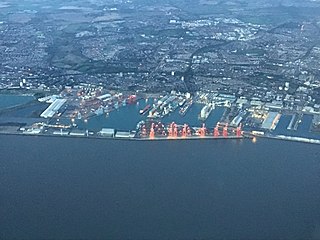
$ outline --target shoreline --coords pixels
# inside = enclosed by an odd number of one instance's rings
[[[318,139],[309,138],[303,137],[294,136],[278,135],[252,135],[253,137],[258,138],[262,138],[278,140],[294,142],[306,143],[311,144],[316,144],[320,145],[320,140]]]
[[[161,137],[150,138],[130,137],[104,137],[95,135],[83,136],[67,135],[45,134],[36,134],[18,133],[0,132],[0,136],[10,135],[15,136],[38,137],[51,137],[60,138],[83,139],[94,139],[114,141],[139,141],[144,142],[148,141],[152,142],[153,141],[157,142],[162,141],[199,141],[222,140],[236,140],[253,139],[257,139],[261,138],[279,140],[285,141],[296,142],[311,144],[316,144],[320,145],[320,140],[302,137],[297,137],[281,135],[277,135],[273,136],[271,135],[267,136],[253,135],[247,135],[239,137],[235,136],[223,137],[224,136],[218,137],[210,136],[200,137],[202,136],[179,137],[175,138]]]
[[[8,135],[16,136],[45,137],[67,138],[80,139],[98,139],[105,140],[126,141],[180,141],[211,140],[240,140],[245,139],[251,137],[239,137],[235,136],[223,137],[218,137],[208,136],[202,137],[198,136],[182,137],[173,138],[161,137],[150,138],[132,137],[106,137],[95,135],[84,136],[70,135],[48,134],[38,134],[18,133],[0,132],[0,136],[3,135],[3,136]]]

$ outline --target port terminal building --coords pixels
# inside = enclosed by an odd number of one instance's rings
[[[63,105],[64,104],[65,104],[67,100],[65,99],[56,99],[40,116],[40,117],[47,118],[52,118],[58,111]]]
[[[102,128],[102,129],[99,133],[100,136],[105,137],[114,137],[115,135],[115,129],[109,128]]]

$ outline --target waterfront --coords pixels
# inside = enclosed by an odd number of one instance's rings
[[[311,132],[310,131],[311,126],[313,117],[310,115],[304,115],[302,118],[301,122],[298,127],[297,130],[288,130],[287,128],[291,120],[292,116],[293,115],[285,115],[283,116],[282,116],[277,127],[274,132],[274,134],[284,135],[289,136],[302,137],[307,138],[320,140],[320,135],[319,133]]]
[[[99,131],[102,128],[113,128],[123,130],[131,130],[135,129],[138,122],[142,120],[146,120],[148,116],[139,114],[139,110],[144,108],[148,104],[152,104],[153,102],[150,98],[148,101],[142,100],[139,101],[139,104],[132,104],[125,106],[120,107],[119,109],[112,112],[107,116],[104,114],[99,116],[95,116],[90,119],[85,123],[83,119],[81,120],[76,119],[76,123],[77,123],[80,129],[87,129],[95,131]],[[198,115],[203,105],[201,104],[193,104],[190,109],[185,116],[180,116],[178,109],[163,118],[161,122],[168,124],[172,122],[179,124],[183,124],[187,123],[191,126],[199,127],[203,123],[198,119]],[[221,107],[217,107],[210,115],[205,122],[208,126],[212,127],[215,126],[222,116],[225,108]]]
[[[260,139],[254,144],[250,140],[178,141],[121,141],[75,138],[59,138],[31,136],[2,136],[0,138],[0,190],[1,194],[0,203],[0,238],[33,239],[37,238],[138,239],[240,239],[319,239],[320,219],[320,200],[319,179],[320,163],[319,146],[315,145],[283,141],[280,145],[278,140]]]
[[[48,103],[33,101],[33,96],[13,95],[0,95],[1,98],[7,107],[11,106],[10,110],[6,110],[2,111],[0,117],[1,133],[8,134],[62,135],[65,136],[69,135],[81,137],[88,136],[95,138],[106,137],[101,135],[101,129],[112,129],[113,133],[107,137],[144,138],[153,138],[150,134],[152,125],[150,122],[145,124],[149,118],[147,113],[143,115],[139,112],[147,106],[155,105],[158,100],[154,98],[140,99],[136,102],[122,100],[122,104],[114,103],[115,109],[97,114],[90,114],[85,118],[71,107],[66,104],[61,111],[54,113],[55,117],[48,119],[38,117],[48,107]],[[225,106],[216,106],[204,121],[199,120],[200,113],[205,105],[205,104],[197,102],[191,105],[186,114],[181,115],[178,108],[174,109],[160,118],[151,118],[155,125],[156,137],[167,138],[172,138],[182,137],[184,140],[187,135],[195,138],[200,137],[214,138],[224,135],[225,118],[231,111],[240,113],[233,121],[238,118],[240,119],[238,123],[226,129],[228,137],[235,137],[250,136],[250,132],[254,130],[262,130],[264,136],[272,138],[279,138],[292,141],[297,141],[313,143],[319,143],[320,139],[320,135],[315,131],[311,131],[312,123],[314,116],[310,114],[299,114],[301,115],[295,125],[295,129],[288,130],[293,115],[282,115],[279,119],[279,123],[275,125],[275,130],[267,129],[260,126],[251,127],[247,125],[246,120],[242,120],[242,125],[238,125],[241,121],[240,115],[246,115],[245,111],[233,110]],[[168,136],[176,130],[177,130],[177,136]],[[23,106],[17,106],[17,103],[24,104]],[[185,128],[184,130],[182,124],[187,124]],[[244,132],[242,132],[241,126],[244,126]],[[158,125],[159,121],[165,125]],[[169,133],[169,124],[172,132]],[[200,98],[206,95],[200,94]],[[274,111],[272,115],[278,115]],[[23,127],[20,131],[18,126]],[[202,126],[203,122],[207,125]],[[222,121],[222,125],[218,123]]]

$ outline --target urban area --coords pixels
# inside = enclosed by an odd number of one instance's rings
[[[263,1],[213,1],[209,0],[152,2],[115,0],[108,3],[96,0],[82,2],[81,6],[59,1],[42,4],[14,1],[0,3],[0,94],[4,96],[11,95],[33,95],[34,99],[23,104],[0,108],[0,133],[132,139],[147,140],[169,139],[271,137],[283,139],[320,143],[320,16],[317,10],[320,3],[316,1],[304,1],[303,6],[297,1],[277,5]],[[107,124],[113,120],[127,124]],[[201,7],[193,8],[193,3]]]

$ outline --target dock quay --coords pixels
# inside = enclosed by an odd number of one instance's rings
[[[300,122],[301,122],[303,115],[301,114],[294,114],[292,117],[290,122],[287,128],[287,130],[292,130],[296,131],[298,128]]]
[[[308,143],[316,144],[320,144],[320,140],[316,139],[307,138],[301,137],[288,136],[282,135],[277,135],[273,137],[270,138],[272,138],[282,140],[292,141]]]

